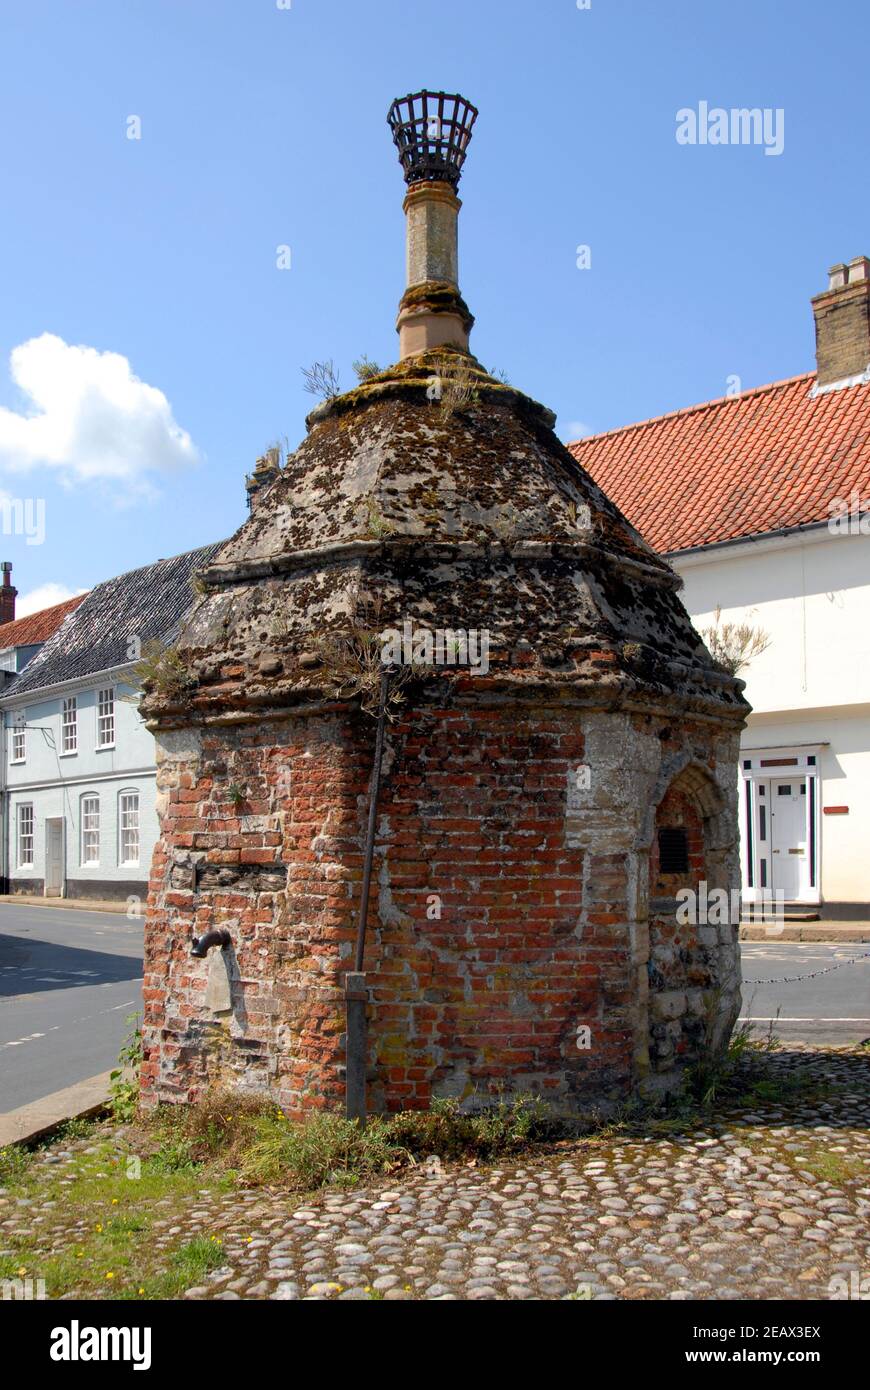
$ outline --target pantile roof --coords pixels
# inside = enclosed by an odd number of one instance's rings
[[[856,384],[814,393],[815,373],[810,373],[570,443],[570,452],[657,552],[668,553],[829,520],[834,499],[849,499],[854,490],[862,500],[870,496],[870,384]]]
[[[80,605],[86,595],[82,594],[72,597],[60,603],[31,614],[0,625],[0,652],[16,647],[41,644],[52,637],[68,615]]]

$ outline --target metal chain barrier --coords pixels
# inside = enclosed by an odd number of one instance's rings
[[[743,980],[742,984],[751,985],[763,985],[798,982],[808,979],[816,978],[830,973],[846,966],[852,965],[862,960],[870,958],[870,951],[849,960],[839,962],[832,966],[802,975],[793,977],[780,977],[763,980]]]

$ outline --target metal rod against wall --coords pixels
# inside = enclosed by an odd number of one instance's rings
[[[370,791],[369,811],[365,851],[363,879],[358,922],[354,968],[358,974],[363,971],[367,919],[371,880],[377,811],[384,743],[386,707],[390,675],[389,668],[384,667],[381,672],[376,741]]]
[[[366,1014],[367,996],[365,975],[363,970],[368,909],[370,893],[376,824],[384,744],[386,708],[390,675],[389,667],[384,667],[381,672],[376,742],[370,787],[368,820],[364,856],[364,865],[353,972],[349,972],[345,977],[346,1019],[346,1065],[345,1069],[346,1117],[365,1123],[366,1117],[367,1030]]]

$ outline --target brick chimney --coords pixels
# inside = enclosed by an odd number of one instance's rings
[[[870,366],[870,260],[864,256],[857,256],[847,264],[839,263],[830,268],[828,289],[812,299],[816,334],[817,386],[823,386],[861,376]]]
[[[0,567],[2,571],[2,586],[0,586],[0,624],[11,622],[15,620],[16,599],[18,592],[11,582],[12,562],[4,561]]]
[[[461,296],[458,281],[458,214],[462,204],[456,192],[478,110],[460,96],[424,91],[394,101],[388,117],[408,188],[403,206],[406,218],[406,289],[399,306],[398,326],[401,360],[439,347],[454,346],[468,351],[469,335],[474,319]]]

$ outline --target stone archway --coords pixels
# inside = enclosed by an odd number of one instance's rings
[[[739,1010],[738,922],[732,921],[730,896],[735,838],[728,814],[727,799],[708,767],[688,758],[680,764],[663,767],[645,818],[642,840],[648,855],[648,1044],[650,1073],[660,1086],[675,1083],[682,1069],[725,1044]]]

